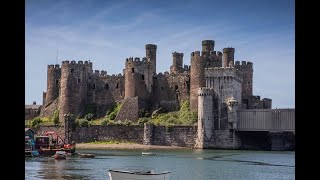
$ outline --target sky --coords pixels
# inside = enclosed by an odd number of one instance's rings
[[[191,51],[201,51],[201,40],[215,40],[215,51],[222,51],[226,47],[235,47],[235,61],[248,61],[253,62],[253,94],[258,95],[262,98],[272,98],[272,108],[295,108],[295,0],[212,0],[208,1],[196,0],[177,0],[173,1],[161,0],[119,0],[115,1],[107,0],[26,0],[25,9],[25,104],[32,104],[34,100],[38,104],[42,104],[42,96],[47,87],[47,65],[60,63],[65,60],[90,60],[93,64],[93,70],[106,70],[109,75],[122,73],[126,57],[145,57],[145,44],[157,44],[157,73],[169,71],[172,64],[172,52],[182,52],[184,64],[190,65]]]

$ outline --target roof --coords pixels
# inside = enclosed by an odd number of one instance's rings
[[[25,109],[39,109],[41,106],[42,105],[25,105]]]
[[[29,130],[30,130],[34,133],[35,133],[32,129],[28,128],[25,128],[25,132]]]

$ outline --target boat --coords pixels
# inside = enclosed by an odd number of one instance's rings
[[[108,173],[110,180],[123,180],[127,179],[146,180],[169,180],[170,174],[170,172],[168,171],[159,173],[155,173],[154,170],[146,171],[125,171],[113,170],[109,170]]]
[[[56,151],[55,155],[53,157],[56,159],[66,159],[67,156],[65,151]]]
[[[76,148],[75,143],[69,144],[70,143],[65,143],[66,140],[60,136],[59,135],[58,133],[50,131],[51,132],[45,132],[45,135],[43,136],[37,136],[35,139],[35,146],[37,150],[38,150],[40,155],[44,156],[47,155],[51,156],[55,154],[57,150],[58,151],[64,151],[68,153],[75,154],[75,150]]]
[[[94,158],[95,156],[95,154],[90,154],[78,153],[79,157],[82,158]]]
[[[152,152],[142,152],[142,155],[156,155],[156,153]]]

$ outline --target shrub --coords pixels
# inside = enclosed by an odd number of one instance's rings
[[[36,117],[32,119],[31,123],[31,127],[38,127],[42,121],[40,117]]]
[[[145,123],[148,123],[150,120],[150,118],[143,117],[145,118],[139,118],[139,119],[137,123],[137,124],[142,125]]]
[[[78,126],[81,127],[89,127],[89,121],[85,119],[78,119],[77,122]]]
[[[54,124],[55,125],[59,124],[59,110],[56,110],[53,115],[52,118],[52,120]]]
[[[109,118],[110,120],[114,120],[116,118],[116,114],[117,113],[113,112],[109,114]]]
[[[102,126],[104,126],[108,125],[108,120],[103,120],[101,123]]]
[[[87,116],[86,114],[84,118],[89,121],[91,121],[93,119],[94,115],[93,113],[88,113]]]

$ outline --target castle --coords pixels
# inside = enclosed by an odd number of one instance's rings
[[[106,115],[107,110],[113,107],[117,102],[121,102],[122,106],[115,120],[124,120],[137,121],[141,115],[141,110],[151,112],[157,109],[162,108],[168,111],[174,111],[179,110],[181,102],[186,100],[190,100],[190,111],[198,111],[198,117],[205,119],[214,119],[212,126],[219,129],[227,129],[235,126],[231,117],[237,117],[233,114],[238,109],[271,109],[271,99],[265,98],[261,100],[259,96],[254,96],[252,91],[253,81],[253,63],[244,61],[240,62],[234,60],[235,49],[230,47],[224,48],[222,52],[214,50],[215,41],[211,40],[202,40],[202,51],[196,51],[191,53],[191,61],[190,66],[183,64],[183,53],[175,52],[172,53],[172,65],[169,72],[159,73],[156,72],[157,53],[157,46],[153,44],[149,44],[145,45],[146,55],[141,59],[137,57],[132,57],[125,59],[125,67],[122,73],[115,75],[109,75],[106,71],[93,70],[93,64],[89,61],[62,61],[62,65],[48,65],[47,74],[47,91],[43,93],[43,101],[41,109],[40,116],[50,116],[57,110],[59,110],[59,119],[62,120],[64,114],[74,114],[78,117],[84,116],[88,109],[94,110],[95,117],[102,117]]]

